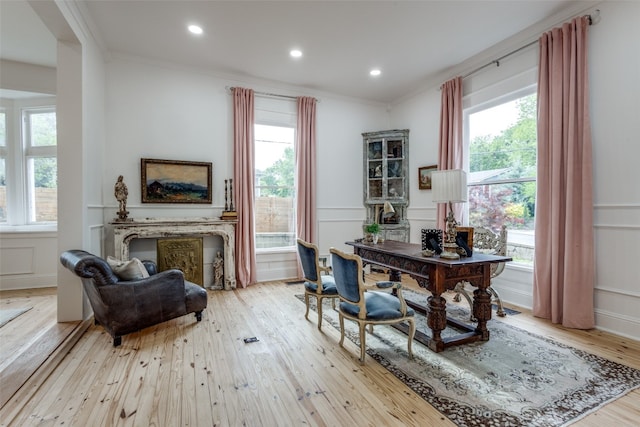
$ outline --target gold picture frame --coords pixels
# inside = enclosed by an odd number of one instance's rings
[[[141,193],[142,203],[181,203],[208,204],[212,202],[212,162],[196,162],[153,159],[141,158]]]
[[[432,190],[431,177],[431,173],[438,170],[437,165],[427,166],[418,168],[418,179],[419,189],[424,190]]]
[[[171,269],[177,269],[183,272],[186,280],[200,285],[204,287],[203,272],[203,237],[197,238],[163,238],[157,240],[157,263],[159,272]]]

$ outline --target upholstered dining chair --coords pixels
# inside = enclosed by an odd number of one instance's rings
[[[298,253],[304,276],[305,298],[306,312],[304,317],[308,320],[310,297],[312,296],[316,297],[318,318],[318,329],[321,329],[323,301],[324,298],[331,298],[333,308],[335,309],[335,301],[338,297],[338,295],[334,279],[331,275],[321,273],[329,271],[320,267],[319,260],[319,251],[317,246],[298,238],[297,243]]]
[[[484,227],[474,227],[473,236],[473,251],[488,254],[506,256],[507,248],[507,230],[504,224],[498,234],[489,229]],[[466,287],[468,282],[462,281],[457,283],[454,289],[455,294],[454,301],[461,302],[461,295],[466,299],[470,307],[473,307],[470,291]],[[499,293],[491,286],[486,289],[491,295],[492,301],[497,307],[496,314],[501,317],[505,317],[506,315]],[[506,262],[491,264],[491,281],[503,272]],[[470,317],[471,322],[476,320],[473,315],[473,310],[471,310]]]
[[[344,324],[344,318],[357,322],[359,328],[360,346],[360,363],[364,365],[366,350],[366,340],[365,327],[369,324],[369,332],[373,333],[373,325],[401,323],[406,321],[409,325],[408,342],[408,356],[412,358],[412,343],[415,333],[414,310],[408,307],[402,295],[401,283],[380,282],[375,286],[367,286],[362,278],[362,260],[360,256],[353,254],[348,254],[331,247],[332,264],[334,277],[340,300],[338,309],[341,333],[340,346],[343,345],[345,335]],[[395,295],[375,289],[389,286],[397,291]]]

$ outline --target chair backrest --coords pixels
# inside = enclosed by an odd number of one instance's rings
[[[330,251],[332,258],[333,275],[338,293],[341,299],[352,304],[360,306],[360,314],[366,316],[365,302],[364,297],[364,287],[362,271],[363,271],[362,260],[360,256],[353,254],[348,254],[331,247]]]
[[[319,272],[320,270],[319,264],[318,247],[315,245],[298,238],[297,241],[297,245],[300,262],[302,266],[304,277],[307,281],[313,282],[319,284],[321,288],[321,281]]]
[[[507,246],[507,231],[506,226],[502,225],[499,235],[495,233],[491,230],[483,227],[474,227],[473,245],[474,250],[478,250],[484,253],[506,256]],[[505,263],[491,264],[491,277],[493,278],[501,274],[505,267]]]

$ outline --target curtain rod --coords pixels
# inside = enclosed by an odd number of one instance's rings
[[[284,95],[273,93],[266,92],[254,91],[254,94],[262,96],[271,97],[284,98],[286,99],[297,100],[298,97],[294,96]],[[230,91],[231,91],[235,88],[227,86],[226,89]],[[318,98],[317,100],[316,98],[316,102],[319,102]]]
[[[500,61],[512,55],[521,51],[538,43],[538,40],[535,40],[510,52],[496,59],[473,70],[462,76],[462,80],[494,64],[498,67],[500,66]],[[599,20],[600,10],[596,9],[593,15],[585,15],[588,19],[589,25],[595,25]]]

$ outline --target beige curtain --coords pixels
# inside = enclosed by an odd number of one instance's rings
[[[317,177],[316,152],[316,99],[311,97],[297,97],[297,106],[296,152],[297,180],[297,233],[300,238],[309,242],[316,243],[316,181]]]
[[[568,327],[586,329],[594,327],[594,313],[593,290],[595,279],[593,225],[592,155],[589,113],[587,46],[589,25],[587,17],[579,17],[542,35],[539,41],[540,51],[538,89],[538,148],[535,249],[533,298],[533,314]]]
[[[236,276],[238,285],[244,288],[256,282],[255,234],[254,213],[254,91],[250,89],[236,88],[232,89],[234,121],[234,156],[233,189],[234,199],[238,216],[238,222],[236,230]]]
[[[441,88],[441,109],[439,139],[438,170],[462,169],[463,165],[463,143],[462,126],[463,122],[462,107],[462,77],[457,77],[444,83]],[[436,227],[440,229],[445,229],[445,221],[447,209],[447,204],[438,204],[437,208]],[[463,223],[463,205],[458,203],[453,205],[455,218],[461,223]]]

